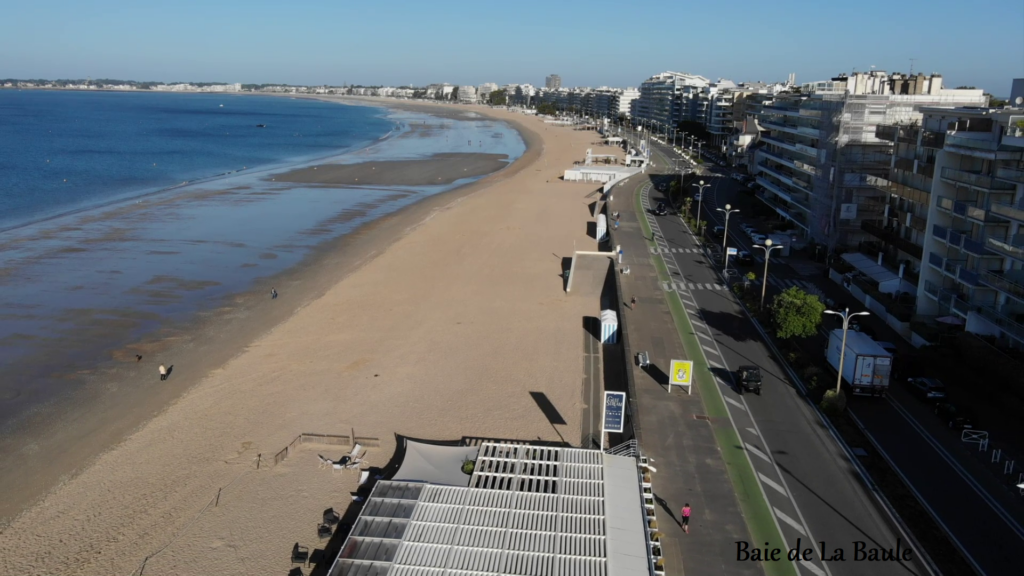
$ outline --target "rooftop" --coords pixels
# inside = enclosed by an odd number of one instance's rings
[[[329,572],[330,576],[460,576],[474,574],[553,576],[648,576],[650,571],[645,522],[636,460],[590,450],[485,442],[480,446],[475,468],[467,487],[408,481],[378,481]]]

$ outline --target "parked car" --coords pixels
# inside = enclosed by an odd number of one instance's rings
[[[659,202],[655,209],[655,214],[659,216],[665,216],[668,212],[668,211],[664,202]]]
[[[724,227],[720,226],[716,226],[712,229],[712,233],[714,237],[718,238],[722,238],[724,235],[725,230]]]
[[[743,232],[749,236],[753,231],[756,231],[756,226],[748,223],[747,224],[743,224],[739,227]]]
[[[908,379],[908,385],[912,393],[922,399],[927,400],[941,400],[947,397],[944,384],[939,380],[932,378],[913,377]]]
[[[934,411],[941,419],[945,421],[948,427],[956,429],[973,429],[977,423],[970,409],[956,406],[948,402],[940,402],[936,404]]]
[[[694,194],[693,199],[696,202],[700,202],[701,200],[701,194],[702,193],[698,192]]]
[[[739,250],[734,258],[734,261],[739,264],[748,265],[753,263],[753,259],[751,255],[748,251],[743,250]]]
[[[767,236],[762,234],[756,233],[751,235],[751,240],[754,245],[764,245],[765,241],[767,240]]]

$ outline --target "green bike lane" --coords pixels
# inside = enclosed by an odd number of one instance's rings
[[[760,481],[704,357],[703,348],[678,294],[660,288],[672,279],[664,258],[651,253],[656,246],[638,194],[647,179],[641,176],[644,182],[619,184],[622,195],[609,206],[621,214],[619,230],[611,230],[613,245],[621,245],[631,273],[622,276],[623,297],[627,301],[636,296],[637,306],[623,311],[631,317],[626,324],[633,352],[647,351],[652,363],[645,371],[632,362],[644,435],[644,449],[658,470],[653,479],[667,573],[693,575],[745,574],[797,575],[796,565],[785,558],[788,547]],[[665,386],[670,359],[686,359],[694,361],[695,384],[691,394],[676,386],[670,393]],[[738,542],[745,542],[750,549],[776,548],[783,551],[779,561],[760,562],[738,560]],[[693,510],[688,535],[678,525],[681,507],[688,502]],[[826,573],[816,564],[805,574],[822,575]]]

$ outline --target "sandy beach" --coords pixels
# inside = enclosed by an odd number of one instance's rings
[[[599,302],[562,292],[561,258],[596,245],[586,234],[593,185],[563,183],[558,177],[596,141],[594,133],[547,126],[540,120],[502,111],[478,110],[516,125],[529,146],[526,154],[509,168],[456,191],[434,197],[364,227],[341,244],[326,245],[318,258],[277,287],[283,297],[263,315],[256,311],[196,340],[192,352],[174,360],[173,384],[186,392],[7,526],[0,537],[0,572],[7,574],[132,574],[148,556],[145,574],[287,573],[292,543],[317,547],[316,524],[324,507],[347,508],[356,477],[317,468],[317,449],[302,449],[277,466],[256,467],[257,458],[278,452],[301,433],[348,434],[380,438],[382,446],[371,449],[371,464],[383,465],[392,454],[395,434],[432,439],[457,439],[464,436],[579,442],[582,404],[582,317],[599,315]],[[567,423],[553,427],[529,393],[544,393]],[[344,183],[355,177],[340,168],[333,177]]]

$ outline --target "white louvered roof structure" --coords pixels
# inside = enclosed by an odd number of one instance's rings
[[[610,576],[650,576],[646,526],[635,459],[609,455],[599,451],[486,442],[482,444],[468,488],[407,481],[378,481],[330,570],[329,576]]]

